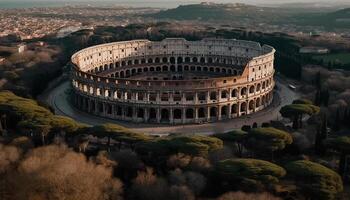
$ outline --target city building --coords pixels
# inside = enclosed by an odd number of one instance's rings
[[[274,73],[274,48],[267,45],[262,46],[258,43],[250,41],[219,39],[204,39],[200,41],[189,41],[179,38],[169,38],[159,42],[144,40],[137,40],[104,44],[83,49],[72,56],[72,83],[74,90],[74,105],[85,112],[108,118],[135,122],[150,123],[180,124],[213,122],[242,116],[257,112],[265,108],[272,102],[274,83],[273,77]]]

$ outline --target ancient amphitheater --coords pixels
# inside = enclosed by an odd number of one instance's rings
[[[83,49],[72,56],[73,71],[71,76],[74,93],[74,103],[76,107],[83,111],[103,117],[134,122],[176,124],[213,122],[226,119],[235,118],[262,110],[272,102],[274,83],[273,77],[274,73],[274,48],[266,45],[262,46],[258,43],[249,41],[218,39],[204,39],[200,41],[189,41],[179,38],[170,38],[157,42],[146,40],[136,40],[104,44]]]

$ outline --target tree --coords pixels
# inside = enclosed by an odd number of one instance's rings
[[[342,137],[330,138],[325,141],[326,148],[327,147],[336,151],[340,153],[340,157],[339,161],[338,172],[341,176],[343,176],[346,168],[347,163],[346,162],[346,156],[350,154],[350,137],[346,136],[340,136]]]
[[[292,136],[287,132],[272,127],[269,127],[265,128],[257,128],[253,129],[248,133],[247,138],[248,136],[247,143],[247,147],[251,149],[255,150],[255,152],[270,152],[273,160],[273,152],[284,149],[285,147],[293,142]]]
[[[247,138],[248,134],[247,132],[240,130],[235,130],[225,133],[215,134],[212,136],[220,139],[226,143],[226,142],[229,143],[231,142],[235,144],[236,145],[237,153],[239,157],[242,157],[243,151],[243,147]]]
[[[327,117],[325,116],[323,116],[321,126],[317,128],[317,132],[315,138],[315,152],[319,155],[323,155],[325,154],[326,148],[324,145],[324,141],[327,137],[328,129],[327,124]]]
[[[108,138],[108,142],[107,143],[108,149],[110,149],[111,139],[115,139],[114,140],[119,142],[119,149],[121,148],[121,144],[124,143],[128,143],[133,150],[135,144],[139,142],[144,142],[142,141],[150,140],[150,137],[144,134],[140,133],[134,132],[124,127],[118,125],[112,124],[106,123],[108,124],[98,125],[93,127],[86,130],[88,133],[101,138],[107,137]]]
[[[280,198],[276,197],[271,194],[265,192],[263,193],[246,193],[239,191],[237,192],[228,192],[220,196],[217,200],[281,200]]]
[[[261,182],[266,184],[273,183],[277,183],[282,176],[283,178],[286,174],[286,171],[281,167],[277,165],[267,161],[254,159],[226,159],[228,160],[223,160],[218,163],[215,169],[217,173],[221,176],[222,179],[230,181],[240,180],[241,181],[246,181]]]
[[[295,182],[298,187],[308,198],[318,200],[326,200],[335,199],[336,195],[343,190],[343,184],[341,178],[337,173],[330,169],[320,164],[305,160],[297,160],[299,161],[294,161],[286,165],[286,169],[289,176],[294,178]]]
[[[118,179],[113,178],[112,169],[87,160],[87,158],[82,154],[77,153],[70,150],[64,146],[49,145],[34,149],[25,155],[23,159],[19,162],[17,167],[7,174],[3,181],[6,191],[10,194],[13,199],[89,199],[93,200],[112,199],[121,199],[122,189],[122,184]]]
[[[310,101],[302,99],[298,99],[298,100],[293,101],[293,103],[289,105],[283,106],[280,111],[281,115],[286,118],[290,118],[293,122],[293,128],[296,129],[300,128],[302,127],[302,123],[303,115],[305,115],[306,114],[310,116],[319,113],[320,109],[318,106],[312,105],[312,103]]]

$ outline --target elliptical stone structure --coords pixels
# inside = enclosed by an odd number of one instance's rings
[[[204,39],[200,41],[190,41],[180,38],[169,38],[158,42],[146,40],[136,40],[104,44],[90,47],[82,50],[74,54],[71,59],[73,66],[71,78],[74,92],[74,103],[76,107],[83,111],[96,115],[108,118],[135,122],[154,123],[177,124],[212,122],[231,118],[235,118],[262,110],[272,102],[274,83],[273,77],[274,73],[274,48],[267,45],[262,46],[258,43],[250,41],[219,39]]]

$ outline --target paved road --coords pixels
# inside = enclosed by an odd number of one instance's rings
[[[288,88],[286,81],[276,78],[277,91],[272,104],[267,108],[262,111],[235,119],[226,120],[214,123],[183,125],[170,126],[168,125],[142,124],[138,123],[138,124],[102,118],[97,116],[93,116],[89,114],[80,111],[73,107],[69,102],[68,95],[70,86],[68,81],[62,83],[42,96],[44,100],[55,109],[56,114],[70,117],[79,122],[90,125],[96,125],[106,123],[115,123],[129,128],[133,130],[149,134],[158,134],[181,133],[187,134],[191,133],[200,134],[210,134],[220,132],[226,132],[231,130],[240,128],[244,125],[250,125],[256,122],[259,124],[272,120],[281,119],[279,112],[280,108],[285,105],[291,103],[294,99],[298,98],[298,94]]]

